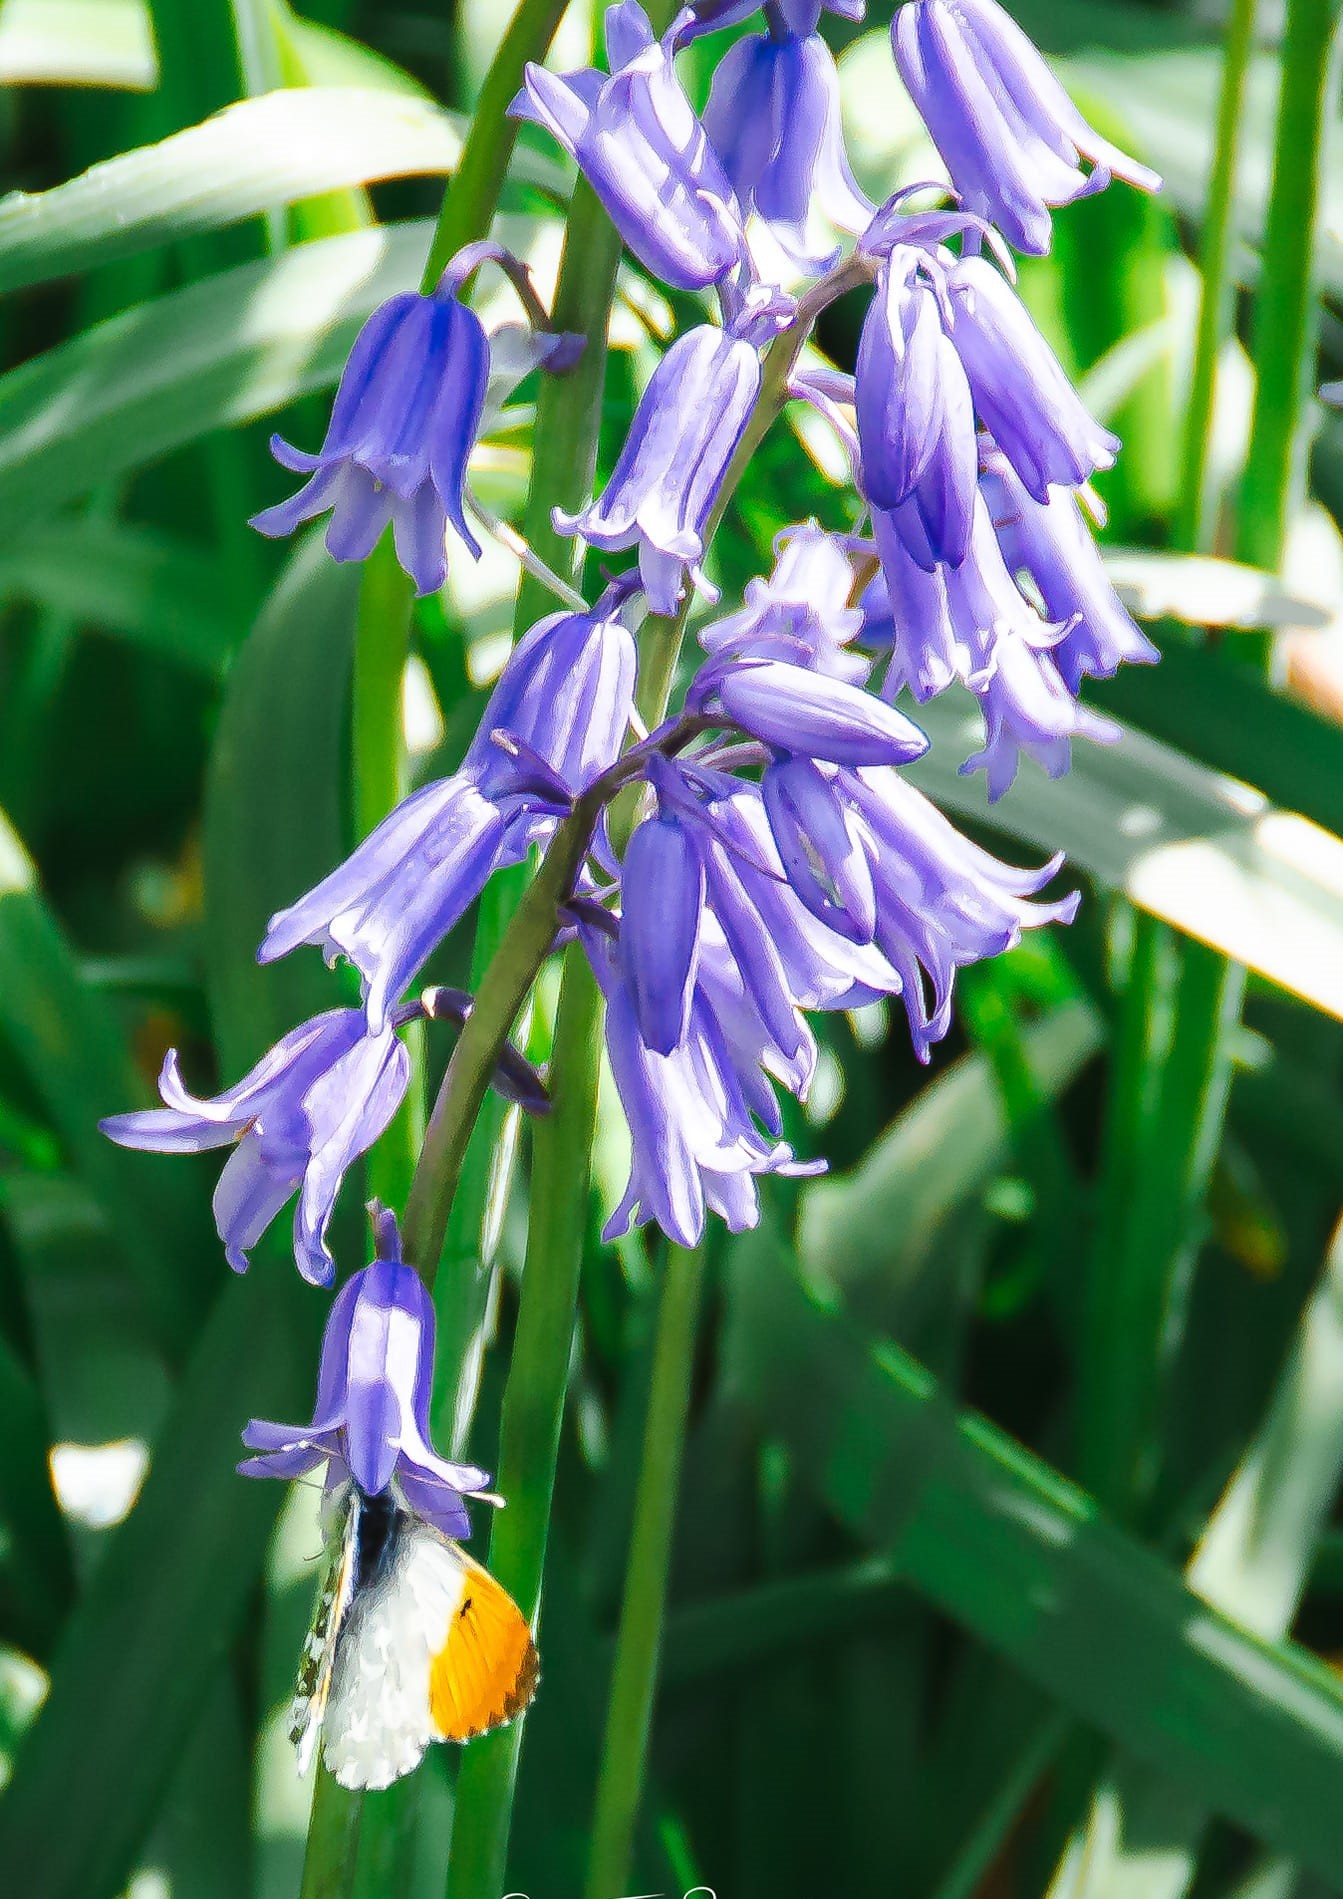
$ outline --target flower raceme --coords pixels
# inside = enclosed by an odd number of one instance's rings
[[[513,113],[542,123],[579,163],[637,263],[677,293],[717,292],[717,308],[673,340],[653,372],[602,493],[554,524],[606,556],[632,556],[595,605],[546,617],[516,645],[457,770],[415,790],[328,876],[270,920],[261,961],[313,944],[359,971],[363,1004],[295,1029],[239,1086],[209,1101],[188,1096],[170,1056],[160,1109],[107,1124],[113,1139],[166,1150],[238,1145],[221,1178],[215,1213],[233,1265],[296,1191],[295,1258],[309,1278],[331,1279],[325,1231],[342,1175],[382,1132],[406,1089],[406,1056],[396,1031],[415,1013],[462,1022],[475,1005],[459,991],[409,1005],[402,999],[496,871],[549,847],[576,807],[581,863],[556,907],[551,948],[578,936],[605,998],[610,1063],[632,1134],[631,1180],[607,1232],[650,1218],[681,1244],[695,1243],[711,1210],[737,1230],[757,1218],[759,1176],[808,1169],[784,1136],[778,1090],[805,1099],[818,1053],[807,1014],[899,997],[920,1060],[949,1027],[957,971],[1074,912],[1076,896],[1043,897],[1058,861],[1022,871],[965,839],[904,775],[928,746],[907,708],[959,683],[980,702],[989,797],[1005,794],[1024,754],[1053,775],[1068,769],[1073,738],[1112,739],[1117,731],[1076,699],[1080,682],[1155,655],[1110,588],[1082,511],[1119,444],[1087,411],[1015,291],[1009,249],[1047,250],[1050,211],[1120,175],[1145,188],[1156,180],[1094,134],[995,0],[907,0],[894,26],[897,61],[949,167],[955,204],[911,213],[900,193],[874,213],[848,167],[823,17],[861,18],[861,0],[766,0],[762,31],[736,40],[717,67],[701,122],[674,68],[684,44],[757,15],[743,0],[695,0],[659,39],[636,0],[605,12],[609,73],[528,71]],[[421,593],[444,584],[448,525],[472,549],[465,470],[498,385],[560,356],[520,265],[489,243],[461,252],[432,293],[395,296],[369,319],[351,352],[319,454],[275,450],[308,484],[256,524],[276,535],[329,510],[328,545],[336,559],[362,558],[388,525]],[[803,394],[837,427],[871,518],[871,534],[834,535],[803,522],[778,537],[774,570],[696,632],[705,653],[666,721],[647,734],[636,711],[638,603],[664,619],[717,592],[706,573],[712,539],[762,402]],[[363,1489],[383,1473],[360,1391],[366,1383],[412,1445],[425,1325],[403,1267],[387,1249],[336,1313],[311,1427],[254,1426],[260,1463],[328,1456]],[[853,377],[798,354],[824,304],[861,281],[875,282]],[[532,323],[522,342],[487,337],[464,292],[486,255],[510,269]],[[767,224],[802,275],[828,274],[795,295],[762,279],[747,236]],[[362,1380],[351,1371],[366,1324],[407,1343],[401,1371]],[[495,1085],[539,1111],[546,1095],[507,1051]],[[817,212],[859,243],[835,272],[811,231]],[[632,825],[605,825],[599,808],[620,784],[637,784]],[[427,1482],[417,1448],[396,1481]]]

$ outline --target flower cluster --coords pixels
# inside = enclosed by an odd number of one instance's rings
[[[240,1085],[208,1101],[187,1095],[171,1053],[161,1080],[165,1108],[107,1123],[114,1140],[166,1151],[238,1144],[220,1179],[215,1214],[234,1267],[296,1190],[295,1257],[308,1278],[331,1282],[326,1226],[343,1173],[383,1131],[407,1087],[403,1027],[419,1014],[464,1019],[471,998],[406,994],[496,870],[548,849],[559,826],[586,823],[580,868],[555,912],[553,942],[580,941],[605,999],[609,1058],[633,1139],[631,1179],[607,1234],[649,1219],[689,1246],[713,1209],[736,1231],[758,1218],[757,1177],[805,1169],[786,1137],[777,1090],[805,1098],[818,1057],[807,1014],[898,997],[920,1060],[949,1029],[956,972],[1075,912],[1076,896],[1039,900],[1059,861],[1028,871],[1004,865],[958,832],[904,774],[928,743],[905,709],[959,683],[980,702],[986,743],[962,769],[985,769],[991,798],[1009,788],[1023,752],[1053,775],[1068,770],[1072,739],[1115,736],[1076,696],[1082,679],[1157,656],[1109,587],[1086,520],[1100,509],[1089,483],[1113,463],[1119,442],[1089,414],[1015,291],[1011,251],[1046,251],[1052,211],[1121,177],[1148,189],[1158,181],[1095,134],[996,0],[907,0],[892,26],[895,60],[950,174],[941,209],[869,203],[848,167],[824,12],[860,19],[862,0],[765,0],[762,31],[733,41],[698,117],[676,71],[683,46],[761,11],[742,0],[697,0],[658,38],[637,0],[606,9],[607,72],[529,70],[513,111],[549,130],[583,169],[639,266],[679,293],[714,292],[718,311],[673,341],[649,381],[604,491],[556,526],[609,556],[635,556],[593,605],[544,618],[514,649],[458,770],[413,792],[341,865],[270,921],[262,961],[314,944],[359,972],[363,1006],[322,1016],[285,1038]],[[423,592],[443,584],[448,524],[473,552],[467,466],[496,390],[543,362],[559,370],[570,345],[548,334],[520,268],[495,246],[471,246],[430,294],[393,297],[367,323],[349,359],[318,455],[275,444],[278,460],[310,476],[302,492],[255,523],[278,534],[329,508],[328,546],[336,559],[361,559],[391,522],[400,560]],[[434,1460],[424,1439],[426,1309],[385,1228],[380,1259],[339,1294],[328,1331],[315,1421],[305,1429],[253,1424],[254,1469],[293,1474],[323,1457],[371,1492],[395,1480],[417,1510],[455,1523],[451,1499],[485,1479]],[[799,522],[779,537],[773,573],[751,581],[739,606],[696,626],[701,655],[674,710],[647,733],[636,710],[640,616],[675,618],[718,596],[705,571],[713,532],[748,446],[786,398],[820,407],[849,447],[862,514],[850,535]],[[864,281],[873,287],[853,374],[797,369],[800,347],[827,301]],[[525,346],[488,337],[465,299],[473,273],[490,257],[520,282],[534,327]],[[496,1085],[540,1109],[540,1079],[505,1048]],[[610,797],[638,785],[634,823],[606,823]],[[774,283],[761,257],[790,260],[798,281]]]

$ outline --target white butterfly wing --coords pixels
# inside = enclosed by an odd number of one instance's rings
[[[414,1769],[430,1742],[442,1737],[431,1711],[431,1676],[435,1658],[444,1648],[464,1594],[468,1560],[462,1551],[419,1521],[402,1517],[384,1575],[359,1590],[340,1630],[325,1717],[324,1760],[338,1783],[350,1788],[380,1789]]]

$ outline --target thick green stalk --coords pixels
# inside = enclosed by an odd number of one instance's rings
[[[422,281],[424,292],[432,291],[448,262],[462,246],[485,236],[492,221],[518,135],[518,123],[506,117],[507,108],[522,85],[525,64],[543,59],[567,8],[568,0],[520,0],[485,78],[473,117],[473,128],[441,210]],[[476,128],[486,128],[486,137],[475,137]]]
[[[493,1526],[489,1557],[491,1570],[534,1623],[538,1610],[568,1372],[587,1213],[587,1184],[599,1073],[601,1004],[597,986],[580,947],[567,950],[555,1036],[553,1111],[534,1131],[530,1218],[522,1297],[503,1406],[497,1486],[509,1502]],[[454,1895],[503,1893],[513,1794],[524,1725],[520,1721],[470,1746],[461,1763],[447,1891]]]
[[[363,1808],[363,1797],[338,1785],[319,1759],[316,1771],[301,1888],[300,1899],[342,1899],[353,1890]]]
[[[670,1248],[661,1294],[642,1458],[596,1800],[586,1891],[587,1899],[606,1899],[625,1890],[646,1765],[663,1633],[676,1503],[690,1397],[696,1331],[704,1269],[704,1250]]]
[[[390,535],[386,535],[363,566],[357,618],[352,701],[352,796],[357,840],[365,838],[405,796],[408,784],[402,713],[402,687],[410,640],[412,584],[397,562]],[[423,1132],[422,1031],[410,1030],[414,1078],[406,1100],[389,1129],[369,1155],[366,1171],[367,1194],[395,1208],[405,1202]]]
[[[1334,48],[1340,0],[1288,0],[1273,173],[1254,320],[1255,403],[1248,458],[1242,485],[1235,552],[1240,559],[1273,572],[1280,566],[1292,515],[1303,492],[1319,318],[1317,252],[1327,140],[1336,89]]]
[[[1258,0],[1233,0],[1225,46],[1212,171],[1201,235],[1199,257],[1201,288],[1195,354],[1184,437],[1175,544],[1189,551],[1210,551],[1217,536],[1209,480],[1218,361],[1230,327],[1234,283],[1231,265],[1236,183],[1238,178],[1242,117]]]

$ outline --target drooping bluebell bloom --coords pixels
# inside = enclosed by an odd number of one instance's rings
[[[1083,677],[1109,678],[1125,663],[1155,663],[1161,655],[1123,606],[1106,573],[1104,563],[1073,492],[1054,487],[1043,505],[1033,498],[1001,455],[989,454],[981,481],[1006,562],[1013,575],[1027,574],[1050,620],[1065,629],[1050,647],[1050,655],[1066,686],[1075,694]]]
[[[338,868],[302,898],[273,917],[258,955],[267,963],[303,944],[318,944],[330,958],[346,956],[365,978],[369,1024],[376,1029],[435,948],[467,910],[497,868],[522,860],[531,845],[549,834],[568,794],[580,791],[617,757],[633,706],[635,662],[632,638],[620,620],[600,608],[591,614],[559,614],[540,622],[515,649],[492,695],[462,769],[406,798]],[[534,763],[542,768],[543,783],[527,782]]]
[[[462,769],[478,776],[484,790],[506,792],[514,772],[497,736],[506,735],[544,763],[572,795],[580,794],[617,759],[633,713],[638,656],[634,637],[619,616],[618,590],[612,589],[591,612],[561,612],[543,619],[516,645],[494,689]]]
[[[286,1034],[239,1084],[211,1099],[196,1098],[182,1084],[176,1050],[167,1051],[159,1083],[164,1108],[115,1116],[100,1122],[101,1131],[121,1146],[157,1152],[198,1152],[237,1143],[221,1174],[213,1200],[216,1225],[231,1268],[245,1272],[250,1249],[298,1189],[294,1221],[295,1260],[304,1277],[318,1285],[330,1284],[334,1268],[325,1233],[345,1172],[385,1131],[406,1093],[410,1061],[392,1023],[370,1034],[362,1011],[337,1008]]]
[[[896,64],[966,207],[995,223],[1018,250],[1037,256],[1048,252],[1051,236],[1050,209],[1103,189],[1114,174],[1149,192],[1159,188],[1160,178],[1106,141],[1087,123],[1029,38],[994,0],[911,0],[899,10],[892,27]],[[1088,175],[1082,168],[1083,158],[1095,167]]]
[[[1024,929],[1053,921],[1070,921],[1079,900],[1075,894],[1057,903],[1039,905],[1029,902],[1055,874],[1062,860],[1057,857],[1037,872],[1016,871],[969,842],[933,805],[891,768],[818,768],[810,798],[794,800],[792,824],[808,843],[805,863],[798,864],[787,831],[779,852],[800,899],[833,928],[847,862],[857,844],[870,863],[874,945],[899,978],[887,991],[902,995],[916,1053],[924,1062],[949,1027],[955,970],[1013,947]]]
[[[865,494],[873,506],[888,512],[913,556],[929,569],[938,561],[959,564],[968,552],[978,470],[974,407],[967,374],[947,329],[948,305],[939,262],[922,248],[897,243],[880,266],[874,296],[863,325],[857,359],[855,401]]]
[[[681,335],[660,361],[642,397],[613,472],[603,494],[575,516],[555,509],[555,527],[609,553],[637,546],[641,578],[651,609],[662,616],[675,613],[688,571],[693,585],[713,598],[717,597],[701,571],[708,522],[730,463],[749,421],[760,387],[760,360],[752,342],[706,324]]]
[[[1119,729],[1080,704],[1066,688],[1050,654],[1068,627],[1045,622],[1028,603],[1005,566],[986,501],[977,497],[970,554],[959,568],[923,573],[890,523],[877,512],[872,521],[883,570],[884,596],[868,597],[875,611],[868,635],[889,631],[892,655],[882,693],[892,700],[904,685],[925,701],[957,678],[977,696],[986,720],[987,744],[963,769],[987,768],[990,799],[998,798],[1012,785],[1023,750],[1054,777],[1069,770],[1073,738],[1112,743]]]
[[[673,1240],[686,1247],[697,1245],[703,1233],[706,1206],[716,1212],[734,1233],[756,1225],[759,1215],[756,1175],[815,1171],[797,1160],[789,1144],[764,1132],[759,1123],[763,1077],[742,1073],[701,983],[696,986],[684,1039],[666,1056],[649,1049],[640,1034],[634,1002],[622,977],[615,945],[604,932],[585,927],[581,938],[606,1001],[606,1040],[612,1071],[632,1138],[631,1174],[624,1196],[603,1230],[607,1240],[651,1219]]]
[[[489,343],[478,317],[459,300],[460,281],[451,264],[433,294],[404,293],[387,300],[365,323],[346,362],[321,450],[312,456],[272,436],[272,453],[283,466],[310,478],[294,497],[253,517],[251,525],[267,536],[288,536],[302,523],[331,510],[325,545],[338,561],[362,560],[369,555],[391,520],[399,561],[423,595],[441,588],[447,574],[446,528],[449,521],[475,557],[481,550],[465,519],[463,497],[467,463],[479,430],[489,377]]]
[[[323,1333],[314,1416],[308,1425],[294,1425],[253,1418],[243,1431],[243,1443],[258,1454],[239,1463],[240,1474],[291,1481],[326,1467],[325,1486],[328,1496],[352,1480],[367,1497],[391,1490],[399,1503],[455,1540],[471,1534],[464,1497],[488,1491],[489,1475],[474,1467],[441,1459],[431,1448],[429,1419],[435,1344],[435,1316],[432,1300],[417,1272],[403,1262],[394,1216],[375,1210],[378,1258],[347,1281],[332,1302]]]
[[[1040,503],[1046,502],[1051,485],[1078,486],[1099,470],[1111,468],[1121,443],[1092,418],[1020,299],[999,272],[982,256],[965,256],[958,261],[946,276],[952,311],[951,339],[965,371],[978,415],[1029,492]]]
[[[709,654],[790,660],[855,686],[865,682],[871,663],[849,645],[863,629],[864,615],[849,603],[854,584],[853,568],[841,542],[812,521],[786,530],[776,541],[776,563],[772,575],[747,581],[742,610],[702,626],[697,637]]]
[[[829,267],[838,253],[830,245],[819,249],[808,240],[814,203],[836,228],[856,234],[868,227],[874,208],[853,179],[844,145],[838,75],[832,53],[815,30],[821,6],[792,6],[791,14],[805,23],[792,27],[786,7],[766,5],[767,33],[737,41],[717,67],[703,121],[744,212],[756,211],[794,262],[814,275]]]
[[[742,215],[727,176],[675,72],[673,37],[658,41],[638,0],[623,0],[605,10],[606,40],[611,75],[589,68],[560,78],[534,63],[526,67],[524,88],[509,111],[544,125],[578,163],[631,251],[662,281],[681,290],[703,289],[732,272],[746,255]]]
[[[426,786],[402,802],[346,860],[303,897],[272,916],[257,957],[266,964],[305,944],[319,945],[330,962],[344,955],[364,977],[369,1027],[379,1029],[428,956],[478,896],[495,869],[524,857],[532,835],[533,803],[525,797],[497,799],[482,791],[478,775],[464,771]]]

